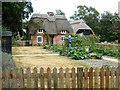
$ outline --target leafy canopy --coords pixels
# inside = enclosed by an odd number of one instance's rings
[[[92,7],[88,7],[84,5],[82,5],[84,6],[80,5],[77,7],[77,11],[75,11],[74,15],[73,15],[69,18],[74,21],[74,20],[83,19],[85,20],[86,24],[88,24],[92,29],[97,36],[100,36],[100,41],[110,41],[108,42],[114,41],[118,41],[120,44],[120,36],[119,38],[120,32],[120,18],[118,14],[116,13],[105,12],[100,15],[98,11],[94,8]]]
[[[99,13],[96,9],[92,7],[88,7],[84,5],[82,5],[84,6],[80,5],[77,7],[77,11],[75,11],[74,15],[73,15],[69,18],[72,20],[76,20],[81,19],[85,20],[86,23],[92,28],[96,35],[97,33],[98,35],[99,28],[100,30],[99,25]]]
[[[120,36],[119,38],[120,32],[120,18],[118,14],[116,13],[113,14],[109,12],[104,12],[106,13],[101,14],[100,25],[101,23],[100,27],[101,25],[101,29],[99,34],[101,35],[101,40],[103,41],[107,40],[105,41],[112,41],[119,40],[120,43]]]
[[[2,5],[2,22],[3,26],[8,28],[9,29],[14,33],[12,34],[16,34],[19,30],[20,34],[22,34],[22,20],[24,19],[28,19],[30,14],[34,11],[33,10],[31,2],[3,2]]]
[[[58,9],[56,11],[55,9],[55,14],[58,15],[65,15],[65,14],[62,10]]]

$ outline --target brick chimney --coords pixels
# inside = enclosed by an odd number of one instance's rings
[[[52,12],[48,12],[46,13],[50,16],[54,16],[54,13]]]

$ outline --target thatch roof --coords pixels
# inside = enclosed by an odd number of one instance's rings
[[[48,34],[56,34],[62,30],[66,30],[71,33],[73,33],[73,30],[70,24],[67,20],[67,18],[63,15],[59,15],[49,16],[46,14],[32,14],[34,15],[30,18],[33,19],[37,19],[38,21],[43,20],[43,25],[38,28],[40,28],[44,29]],[[37,29],[33,28],[30,24],[29,26],[30,34],[35,34],[36,30]]]
[[[71,22],[70,23],[73,29],[74,34],[77,34],[75,33],[79,30],[84,30],[82,29],[87,30],[91,30],[92,32],[92,29],[86,24],[84,20],[80,19],[81,20],[78,20]]]

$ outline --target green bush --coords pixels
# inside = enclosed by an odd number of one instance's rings
[[[44,45],[43,48],[46,49],[50,49],[51,46],[49,45]]]
[[[72,47],[80,47],[85,49],[85,46],[94,47],[96,46],[96,42],[99,41],[98,39],[91,35],[89,36],[80,36],[79,34],[75,34],[74,36],[74,34],[70,34],[72,37],[73,38],[72,43]],[[68,46],[68,42],[69,41],[65,40],[65,46]],[[69,35],[66,35],[67,38]]]
[[[120,56],[120,51],[115,49],[113,49],[109,47],[103,47],[97,46],[95,47],[90,49],[90,53],[94,53],[92,52],[98,53],[102,55],[113,56]]]
[[[12,40],[12,47],[18,46],[17,42],[14,40]]]
[[[43,46],[40,44],[32,44],[32,46]]]

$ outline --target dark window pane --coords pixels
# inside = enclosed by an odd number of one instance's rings
[[[38,37],[38,42],[42,42],[42,37]]]

